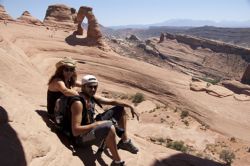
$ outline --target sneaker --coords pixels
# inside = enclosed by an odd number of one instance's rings
[[[136,147],[135,147],[131,141],[131,139],[129,139],[129,141],[124,143],[121,139],[117,145],[118,150],[119,149],[122,149],[130,152],[134,154],[135,154],[140,150]]]
[[[117,163],[113,160],[110,166],[125,166],[125,161],[121,161],[118,163]]]

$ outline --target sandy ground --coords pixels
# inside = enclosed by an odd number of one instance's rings
[[[52,31],[45,27],[11,23],[6,26],[0,21],[0,104],[1,108],[0,115],[0,159],[4,165],[96,165],[110,164],[111,160],[108,153],[104,153],[101,157],[95,156],[96,147],[89,149],[81,149],[73,153],[66,139],[51,130],[51,124],[46,117],[46,99],[47,81],[49,77],[55,70],[54,64],[63,57],[70,56],[79,61],[77,71],[80,79],[82,75],[88,73],[96,75],[100,81],[99,93],[106,91],[110,93],[120,93],[124,95],[132,95],[138,92],[145,94],[147,100],[136,107],[141,114],[141,122],[132,119],[128,121],[129,135],[141,151],[136,156],[121,150],[121,155],[128,165],[142,166],[147,165],[166,165],[172,163],[172,165],[219,165],[220,160],[215,153],[209,160],[175,151],[153,142],[149,138],[169,138],[173,140],[181,140],[192,147],[198,152],[206,154],[205,150],[208,144],[217,144],[219,140],[223,140],[236,153],[236,159],[233,165],[250,165],[248,149],[250,137],[249,131],[250,125],[250,102],[244,102],[236,101],[233,97],[217,98],[202,92],[194,92],[189,89],[191,77],[175,71],[162,68],[143,62],[121,56],[111,51],[105,52],[94,47],[89,47],[82,45],[79,38],[76,43],[68,40],[72,32],[62,30]],[[189,126],[185,125],[180,117],[182,110],[188,110],[195,118],[188,117]],[[227,140],[233,137],[237,140],[234,144]],[[201,121],[210,128],[202,129]],[[223,147],[217,149],[218,153]]]

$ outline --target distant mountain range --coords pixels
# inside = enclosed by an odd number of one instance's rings
[[[250,20],[246,21],[222,21],[218,22],[207,20],[200,20],[182,19],[171,19],[173,20],[168,20],[160,23],[150,24],[146,24],[142,25],[138,24],[132,25],[111,26],[108,28],[117,29],[124,29],[128,28],[139,29],[146,29],[150,27],[166,26],[179,27],[197,27],[206,26],[225,27],[230,27],[234,28],[239,27],[250,27]]]

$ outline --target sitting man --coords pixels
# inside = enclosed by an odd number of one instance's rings
[[[126,127],[126,115],[124,107],[129,107],[131,111],[133,117],[136,116],[139,121],[139,115],[135,111],[133,106],[120,101],[109,99],[95,95],[98,86],[98,82],[95,76],[91,75],[87,75],[82,78],[82,88],[80,93],[80,97],[73,97],[71,101],[71,130],[73,135],[76,139],[77,143],[84,146],[87,145],[91,145],[97,142],[99,142],[105,139],[105,145],[109,148],[114,160],[111,165],[124,165],[124,161],[122,161],[116,148],[126,150],[132,153],[136,154],[139,150],[132,143],[130,139],[128,139]],[[95,103],[100,104],[115,105],[115,106],[101,114],[98,114],[94,120],[95,108]],[[116,146],[116,129],[113,121],[117,121],[119,128],[124,128],[124,132],[121,136],[121,139]]]

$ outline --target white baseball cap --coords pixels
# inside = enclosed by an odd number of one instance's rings
[[[91,83],[98,83],[98,81],[94,75],[86,75],[82,77],[82,85],[88,84]]]

